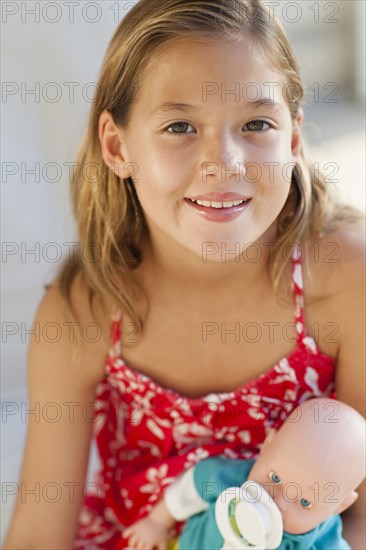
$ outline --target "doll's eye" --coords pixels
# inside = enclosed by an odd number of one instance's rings
[[[278,475],[273,472],[270,472],[269,475],[270,480],[274,483],[277,484],[281,483],[281,479]]]
[[[301,498],[300,501],[301,506],[305,508],[311,508],[312,504],[311,502],[303,498]]]

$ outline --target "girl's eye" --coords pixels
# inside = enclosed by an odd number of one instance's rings
[[[249,132],[257,132],[259,133],[263,131],[274,127],[270,123],[260,120],[255,120],[245,124],[244,128],[246,127]],[[179,121],[170,125],[163,130],[167,132],[174,135],[184,134],[182,135],[189,133],[183,130],[190,126],[193,128],[191,124],[183,121]],[[180,129],[184,131],[168,131],[173,128]],[[266,124],[267,128],[264,127]]]
[[[272,482],[276,484],[280,484],[281,483],[281,479],[278,475],[273,472],[270,472],[269,474],[269,478]]]
[[[260,132],[266,128],[262,127],[266,124],[268,128],[272,128],[272,127],[269,123],[261,120],[255,120],[250,122],[245,125],[249,131],[254,132]]]
[[[182,131],[174,132],[176,131],[170,132],[168,130],[171,128],[181,127],[179,128],[190,126],[192,127],[189,123],[181,121],[172,124],[168,126],[165,130],[168,133],[177,135],[182,134],[186,134],[187,132]]]
[[[303,498],[301,498],[300,501],[301,506],[305,508],[311,508],[312,504],[307,500]]]

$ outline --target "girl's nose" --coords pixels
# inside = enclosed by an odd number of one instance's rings
[[[245,178],[246,172],[245,164],[247,162],[244,148],[239,146],[235,139],[231,136],[226,134],[219,137],[216,137],[209,141],[208,145],[204,147],[204,151],[202,157],[202,174],[205,178],[209,175],[214,175],[220,178],[222,182],[235,178],[239,182]]]

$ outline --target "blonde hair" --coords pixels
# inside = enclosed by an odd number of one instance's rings
[[[208,39],[220,38],[247,39],[264,52],[273,69],[284,75],[288,83],[287,96],[291,116],[294,121],[304,95],[304,88],[297,63],[282,27],[260,0],[140,0],[127,14],[116,29],[106,52],[86,130],[76,158],[77,166],[71,182],[72,205],[77,224],[79,246],[73,257],[66,260],[60,268],[57,279],[69,315],[74,319],[70,299],[70,288],[75,275],[81,271],[87,284],[90,306],[93,312],[93,297],[106,298],[133,320],[139,332],[143,330],[143,320],[136,310],[135,299],[142,290],[133,278],[133,271],[141,262],[140,241],[147,233],[145,218],[137,196],[132,178],[120,179],[104,162],[98,135],[98,124],[101,113],[106,109],[111,113],[115,124],[125,128],[129,125],[131,110],[145,68],[158,48],[169,41],[186,36]],[[342,225],[363,219],[364,213],[340,201],[335,187],[326,182],[324,175],[311,170],[303,147],[300,158],[293,170],[288,198],[277,220],[277,243],[269,270],[273,288],[277,293],[288,256],[288,244],[293,243],[305,243],[310,236],[325,234]],[[87,246],[88,256],[84,253]]]

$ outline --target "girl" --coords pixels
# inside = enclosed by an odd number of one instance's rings
[[[270,428],[278,429],[297,404],[316,396],[334,396],[364,413],[364,236],[364,214],[339,202],[334,190],[306,159],[301,135],[303,87],[296,61],[281,27],[260,0],[140,0],[120,23],[106,53],[86,134],[79,152],[72,185],[72,198],[81,246],[46,291],[35,316],[35,324],[57,323],[63,330],[59,342],[32,341],[29,352],[29,407],[57,402],[63,414],[57,422],[30,419],[20,485],[24,490],[18,499],[5,548],[121,549],[127,547],[124,529],[145,516],[178,474],[209,455],[255,459]],[[353,548],[365,548],[361,496],[344,519],[344,533]],[[84,490],[91,436],[96,436],[102,465],[92,485]],[[29,493],[38,483],[41,498],[36,502]],[[57,498],[46,495],[50,483],[58,489]],[[177,524],[171,536],[177,536],[184,525]]]

